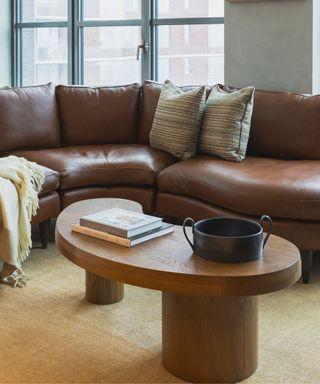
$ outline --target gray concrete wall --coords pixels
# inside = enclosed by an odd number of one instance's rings
[[[313,3],[313,93],[320,93],[320,0],[314,0]]]
[[[11,84],[11,57],[10,34],[10,0],[0,0],[0,86],[7,85]]]
[[[319,0],[281,0],[271,1],[266,0],[261,2],[235,3],[226,2],[225,11],[225,83],[239,87],[247,85],[253,85],[261,89],[295,91],[305,93],[319,92],[317,70],[318,66],[315,54],[320,47],[316,48],[319,43],[319,34],[317,30],[320,20],[318,15],[313,12],[318,6]],[[315,25],[312,19],[319,19]]]

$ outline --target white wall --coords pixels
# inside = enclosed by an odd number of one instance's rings
[[[266,0],[261,2],[235,3],[226,2],[225,9],[225,83],[231,85],[239,87],[250,84],[260,89],[271,90],[283,90],[310,93],[319,91],[319,81],[318,58],[320,49],[319,26],[320,21],[319,5],[319,0],[281,0],[271,1]]]
[[[11,70],[10,66],[11,58],[10,35],[10,0],[0,0],[0,86],[7,85],[11,84]]]

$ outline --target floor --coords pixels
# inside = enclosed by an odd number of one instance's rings
[[[109,306],[99,306],[88,303],[84,298],[84,272],[64,258],[51,242],[49,248],[45,250],[34,248],[24,268],[32,276],[26,288],[21,289],[0,285],[0,308],[1,312],[0,331],[0,383],[176,383],[180,381],[168,373],[161,364],[161,297],[159,292],[134,287],[126,286],[125,298],[122,302]],[[244,383],[320,383],[320,259],[317,259],[310,285],[296,284],[289,289],[260,297],[260,313],[259,366],[255,374]]]

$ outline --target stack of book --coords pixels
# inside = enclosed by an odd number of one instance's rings
[[[80,218],[79,224],[72,224],[72,231],[125,246],[130,247],[154,238],[173,232],[173,224],[164,223],[161,218],[119,208],[112,208],[97,213]]]

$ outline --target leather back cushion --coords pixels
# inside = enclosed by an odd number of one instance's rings
[[[144,144],[149,144],[149,135],[152,127],[155,114],[161,91],[163,84],[152,81],[144,81],[142,89],[141,114],[139,132],[139,143]],[[184,91],[189,91],[199,87],[199,85],[192,86],[187,86],[179,87]],[[212,87],[206,87],[206,97],[208,97],[211,91]]]
[[[71,145],[133,143],[137,142],[138,132],[138,126],[140,95],[141,86],[138,83],[125,86],[109,87],[100,87],[94,88],[78,86],[58,86],[56,91],[58,100],[62,129],[62,141],[64,145]]]
[[[281,158],[286,159],[320,159],[320,152],[319,148],[320,136],[320,96],[307,96],[299,94],[280,92],[256,91],[255,96],[250,136],[248,147],[248,154],[265,157]]]
[[[142,88],[141,114],[140,124],[139,131],[139,143],[144,144],[149,144],[149,135],[152,127],[155,114],[162,87],[162,84],[154,82],[149,81],[145,81]]]
[[[20,149],[52,148],[60,145],[60,132],[58,112],[56,103],[54,86],[51,83],[46,85],[17,88],[5,90],[0,90],[0,152],[5,152]]]

